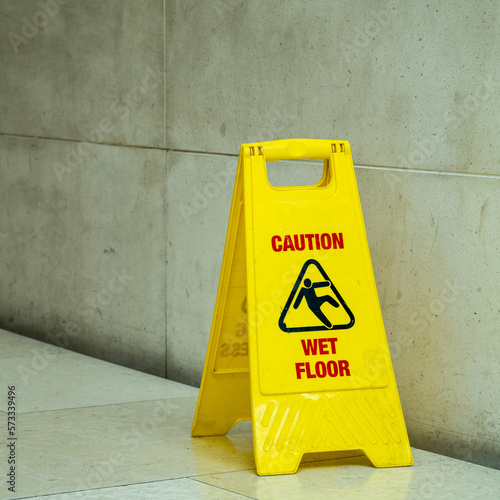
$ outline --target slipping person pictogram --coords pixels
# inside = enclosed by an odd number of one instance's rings
[[[330,287],[331,283],[328,281],[324,281],[312,283],[310,279],[306,278],[304,281],[304,285],[301,289],[293,305],[294,309],[297,309],[304,298],[309,308],[328,329],[332,328],[332,324],[321,310],[321,306],[326,302],[337,308],[339,307],[339,303],[336,301],[330,295],[321,296],[317,296],[315,289],[322,287]]]
[[[280,316],[278,323],[280,329],[287,333],[310,332],[347,329],[351,328],[355,322],[354,315],[320,263],[314,259],[309,259],[304,263]],[[325,302],[336,308],[333,310],[323,309]],[[317,289],[324,289],[324,295],[318,295]],[[317,318],[313,319],[310,312]],[[307,307],[303,304],[305,300]]]

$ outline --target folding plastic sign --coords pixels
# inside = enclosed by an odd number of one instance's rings
[[[200,392],[192,429],[192,436],[224,435],[240,420],[252,420],[255,461],[258,475],[295,473],[304,453],[335,451],[362,450],[376,467],[412,465],[412,457],[396,385],[376,290],[349,144],[345,141],[293,139],[241,145],[218,292]],[[309,186],[275,187],[268,182],[266,161],[303,158],[324,160],[323,174],[318,183]]]

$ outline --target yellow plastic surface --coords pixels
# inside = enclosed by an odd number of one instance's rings
[[[218,294],[200,393],[192,430],[192,436],[223,435],[239,420],[252,419],[255,461],[259,475],[294,473],[304,453],[361,449],[376,467],[412,465],[412,458],[383,325],[369,253],[349,145],[346,141],[296,139],[249,144],[241,146]],[[267,178],[266,161],[297,158],[324,159],[323,177],[315,186],[272,187]]]

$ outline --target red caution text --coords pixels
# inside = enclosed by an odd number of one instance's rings
[[[283,235],[285,236],[275,235],[271,237],[271,243],[272,249],[276,252],[294,251],[315,250],[344,249],[343,233],[329,233],[315,234],[311,233],[307,234]]]
[[[314,378],[324,378],[327,376],[331,377],[344,376],[350,376],[349,365],[347,360],[334,361],[333,359],[326,362],[318,361],[313,364],[309,362],[303,362],[295,363],[296,369],[297,379],[301,379],[303,374],[309,379]]]
[[[306,356],[319,354],[321,355],[332,354],[336,354],[335,342],[336,343],[338,338],[324,338],[320,339],[302,339],[301,341],[304,352]]]
[[[307,379],[350,376],[349,362],[346,360],[327,360],[329,361],[303,362],[297,362],[295,365],[297,379],[307,378]],[[327,355],[336,354],[336,346],[337,338],[322,338],[318,339],[300,339],[305,356]]]

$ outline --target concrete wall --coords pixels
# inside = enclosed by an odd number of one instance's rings
[[[45,15],[39,2],[0,0],[0,201],[0,326],[104,359],[195,385],[199,385],[214,304],[239,143],[293,137],[348,139],[351,144],[378,290],[411,445],[500,468],[500,329],[499,286],[500,142],[497,138],[500,80],[498,61],[500,4],[486,1],[455,2],[319,1],[167,0],[47,1]],[[318,166],[294,161],[274,174],[282,181],[296,183],[300,175],[316,176]]]

